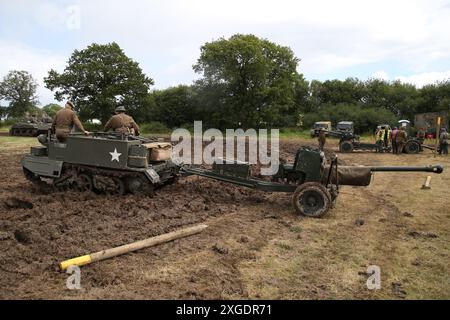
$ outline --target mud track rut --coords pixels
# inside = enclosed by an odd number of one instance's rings
[[[232,234],[255,250],[264,243],[261,235],[255,234],[255,241],[241,239],[254,224],[258,225],[268,210],[275,210],[279,203],[265,202],[267,194],[197,177],[189,177],[174,185],[167,186],[157,191],[154,198],[131,195],[116,198],[90,193],[66,192],[44,192],[35,188],[24,178],[20,165],[20,154],[8,155],[1,154],[0,159],[4,164],[0,197],[0,261],[1,269],[0,288],[0,298],[64,298],[77,297],[94,298],[99,294],[103,297],[180,298],[197,297],[200,291],[203,298],[217,298],[227,294],[246,295],[238,279],[236,265],[243,253],[235,255],[231,252],[219,253],[212,247],[220,241],[221,235]],[[65,287],[66,274],[57,273],[56,264],[61,260],[171,231],[181,227],[206,221],[211,225],[210,230],[201,235],[119,258],[83,270],[83,291],[75,293],[68,291]],[[152,279],[151,270],[157,266],[172,264],[186,256],[196,257],[199,248],[217,257],[218,267],[212,270],[192,265],[192,269],[185,271],[193,277],[184,281],[188,284],[176,285],[180,281],[163,281]],[[122,290],[121,285],[135,288],[133,295],[126,290]],[[196,276],[200,281],[200,285],[195,285]],[[261,212],[259,207],[264,207],[265,211]]]

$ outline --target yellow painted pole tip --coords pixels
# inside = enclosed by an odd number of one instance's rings
[[[90,255],[86,255],[84,256],[83,256],[67,260],[60,263],[59,266],[60,270],[63,271],[67,270],[71,265],[82,266],[91,263],[91,257]]]

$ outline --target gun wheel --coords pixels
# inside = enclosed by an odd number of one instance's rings
[[[354,149],[352,142],[348,141],[342,141],[344,142],[340,143],[340,147],[339,145],[340,151],[342,153],[352,153]]]
[[[415,141],[410,141],[405,145],[404,149],[403,149],[405,153],[410,154],[417,154],[420,152],[420,148],[421,148],[419,143]]]
[[[292,200],[293,205],[297,213],[308,217],[317,218],[323,217],[327,213],[331,207],[332,203],[331,196],[327,189],[322,185],[318,183],[306,183],[299,186],[294,193]]]

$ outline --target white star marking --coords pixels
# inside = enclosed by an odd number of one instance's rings
[[[110,152],[110,153],[112,157],[111,162],[115,161],[120,162],[119,158],[121,155],[121,153],[118,153],[116,147],[114,151],[115,152]]]

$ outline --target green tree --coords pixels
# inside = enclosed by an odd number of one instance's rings
[[[342,103],[349,104],[356,104],[361,102],[364,96],[364,83],[359,80],[355,78],[348,78],[344,81],[338,80],[328,80],[322,83],[315,81],[312,85],[313,93],[312,99],[318,104],[338,104]]]
[[[202,79],[196,82],[192,89],[197,93],[197,120],[202,120],[205,126],[212,128],[230,128],[230,122],[233,126],[237,126],[235,118],[227,113],[232,108],[228,105],[229,101],[227,94],[227,85],[223,83],[212,83]]]
[[[4,100],[9,102],[9,107],[5,110],[9,117],[21,117],[34,106],[38,103],[36,92],[37,84],[31,74],[26,71],[21,71],[11,70],[0,83],[0,100]]]
[[[59,73],[54,70],[50,70],[48,76],[44,80],[46,87],[55,92],[55,98],[59,101],[65,98],[70,98],[75,104],[75,109],[79,111],[80,117],[84,120],[98,118],[104,123],[111,115],[118,103],[123,104],[132,115],[137,115],[147,102],[150,87],[154,82],[143,73],[138,63],[127,57],[117,43],[102,45],[95,43],[82,50],[75,50],[69,60],[63,73]]]
[[[58,111],[62,109],[62,107],[61,106],[57,104],[52,103],[45,105],[42,109],[42,111],[46,113],[48,116],[53,118]]]
[[[417,111],[421,113],[427,112],[442,111],[450,111],[450,79],[448,80],[424,86],[418,93],[419,96],[417,104]]]
[[[365,92],[363,100],[364,105],[374,107],[385,108],[388,104],[390,92],[391,84],[387,81],[380,79],[368,79],[364,84],[365,88]]]
[[[311,111],[311,103],[309,93],[309,83],[304,79],[303,75],[299,74],[294,86],[294,103],[289,105],[284,112],[280,113],[276,122],[277,126],[282,127],[296,127],[299,123],[299,119],[307,112]]]
[[[417,88],[414,85],[410,84],[401,83],[400,81],[394,81],[390,87],[387,105],[386,104],[387,109],[394,113],[398,117],[405,118],[411,120],[413,120],[417,110],[418,101],[418,97],[419,97]]]
[[[201,47],[201,54],[194,68],[195,72],[203,74],[203,79],[196,84],[201,87],[214,88],[216,97],[221,99],[209,103],[210,107],[216,104],[216,108],[224,108],[219,112],[223,117],[222,121],[223,126],[236,127],[240,125],[245,128],[252,127],[269,126],[273,125],[279,120],[279,116],[295,103],[295,87],[299,76],[296,70],[298,61],[290,48],[281,46],[264,39],[259,38],[253,35],[243,35],[237,34],[228,39],[223,38],[206,44]]]
[[[189,86],[181,85],[179,86],[170,88],[163,90],[154,91],[152,94],[155,104],[149,120],[153,120],[161,122],[165,124],[170,128],[173,128],[188,124],[193,124],[196,116],[196,92]]]

